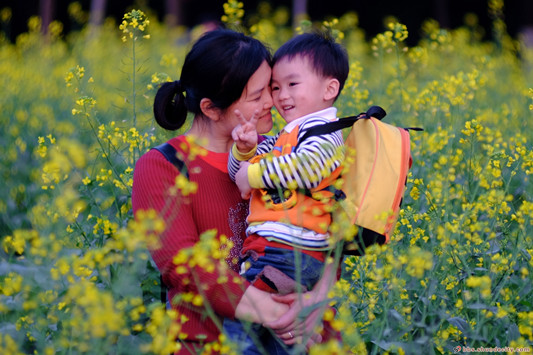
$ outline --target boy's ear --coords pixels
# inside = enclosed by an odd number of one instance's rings
[[[324,95],[324,100],[328,101],[330,100],[334,100],[337,96],[339,93],[340,86],[340,82],[336,79],[334,78],[330,78],[327,83],[326,88]]]
[[[203,115],[216,122],[220,119],[221,114],[221,110],[215,106],[211,100],[207,98],[203,98],[200,102],[200,108],[203,114]]]

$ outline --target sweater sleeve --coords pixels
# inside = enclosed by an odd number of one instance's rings
[[[176,180],[179,175],[177,169],[162,156],[159,152],[152,150],[141,157],[136,164],[134,172],[132,195],[132,204],[136,219],[140,210],[155,210],[164,219],[166,228],[160,237],[160,247],[150,251],[154,261],[162,274],[165,284],[176,293],[183,295],[203,295],[204,303],[192,303],[198,308],[210,308],[219,316],[233,318],[237,306],[248,284],[222,260],[218,260],[213,257],[213,253],[203,255],[206,259],[202,265],[186,260],[183,264],[176,260],[175,255],[189,255],[200,242],[202,231],[198,230],[191,201],[194,197],[184,193],[171,196],[168,189],[176,185]]]
[[[319,185],[321,181],[329,176],[336,169],[341,165],[343,158],[343,153],[342,149],[344,144],[342,133],[339,131],[318,136],[312,136],[300,142],[297,150],[289,154],[262,160],[258,163],[251,165],[248,170],[248,177],[251,188],[280,188],[293,189],[297,188],[310,189]],[[323,124],[328,120],[316,119],[307,121],[302,126],[299,133],[299,138],[305,133],[305,129],[318,124]]]

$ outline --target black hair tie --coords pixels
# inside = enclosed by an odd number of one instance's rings
[[[176,94],[181,94],[185,92],[185,89],[181,84],[180,80],[176,80],[175,82],[174,80],[174,89]]]

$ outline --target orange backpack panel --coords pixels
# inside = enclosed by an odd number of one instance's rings
[[[384,244],[389,242],[395,227],[405,189],[408,172],[412,164],[409,129],[422,130],[418,128],[401,128],[380,121],[387,114],[381,107],[373,106],[368,111],[357,116],[342,118],[337,121],[329,123],[309,129],[302,140],[311,135],[323,134],[344,128],[352,127],[345,141],[346,153],[345,168],[342,175],[342,187],[343,197],[339,202],[340,208],[334,213],[334,220],[348,217],[348,221],[358,227],[358,233],[353,236],[354,240],[345,244],[344,253],[358,255],[362,254],[365,248],[374,243]]]

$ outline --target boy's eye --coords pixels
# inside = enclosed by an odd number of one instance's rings
[[[292,82],[288,84],[290,85],[288,86],[294,86],[298,84],[296,82]]]
[[[279,87],[277,86],[272,86],[271,89],[272,91],[279,90]]]

